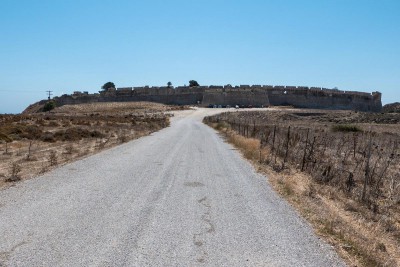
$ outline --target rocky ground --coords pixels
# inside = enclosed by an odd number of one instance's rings
[[[11,182],[29,178],[45,172],[67,162],[95,153],[99,151],[151,133],[169,125],[169,119],[171,111],[182,108],[153,103],[139,102],[141,103],[97,103],[58,107],[50,112],[40,112],[30,113],[26,112],[16,115],[0,115],[0,186],[11,185],[7,181]]]

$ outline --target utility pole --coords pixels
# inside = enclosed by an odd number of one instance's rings
[[[52,95],[52,91],[46,91],[48,94],[48,100],[50,100]]]

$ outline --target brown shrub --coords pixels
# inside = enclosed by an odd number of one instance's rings
[[[56,121],[53,120],[51,121],[47,124],[47,126],[52,127],[58,127],[61,125]]]
[[[26,138],[31,140],[34,139],[38,139],[41,137],[42,133],[42,129],[35,125],[28,125],[24,127],[23,132],[20,136],[22,138]]]
[[[34,125],[25,125],[19,124],[15,125],[13,124],[9,124],[1,127],[0,126],[0,131],[4,137],[5,136],[6,136],[11,139],[19,140],[23,138],[30,139],[30,140],[35,139],[39,139],[42,134],[42,131],[38,126]]]
[[[121,135],[118,137],[118,141],[121,143],[125,143],[129,141],[129,137],[126,135]]]
[[[41,141],[46,142],[54,142],[57,140],[54,138],[54,134],[50,132],[46,131],[47,132],[44,132],[40,138]]]
[[[89,130],[78,127],[73,127],[75,128],[69,128],[65,130],[62,130],[55,132],[54,137],[56,140],[67,141],[76,141],[81,140],[84,138],[102,138],[104,135],[98,131],[97,130],[93,131],[89,131]]]
[[[50,151],[50,153],[48,159],[50,166],[54,166],[57,165],[58,161],[57,153],[54,151]]]
[[[10,174],[9,178],[6,179],[6,182],[15,182],[21,180],[20,173],[22,169],[19,163],[15,162],[12,162],[10,168]]]
[[[12,138],[5,134],[0,132],[0,140],[2,140],[6,142],[11,142],[12,140]]]
[[[74,148],[72,144],[68,144],[65,148],[65,154],[72,154],[74,150]]]

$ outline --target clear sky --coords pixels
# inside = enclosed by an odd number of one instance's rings
[[[79,90],[93,93],[99,91],[102,84],[111,80],[118,87],[148,85],[152,86],[163,85],[170,81],[176,86],[187,84],[190,79],[197,80],[201,85],[248,84],[315,86],[367,92],[382,91],[384,104],[400,100],[398,88],[400,84],[400,0],[394,0],[235,0],[76,0],[0,0],[0,63],[0,113],[18,113],[32,103],[46,98],[46,90],[52,90],[55,96]]]

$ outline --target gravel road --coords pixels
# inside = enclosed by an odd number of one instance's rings
[[[201,123],[202,117],[213,110],[199,109],[180,113],[174,118],[171,126],[151,135],[108,150],[59,168],[45,175],[19,183],[15,186],[0,191],[0,266],[234,266],[345,266],[329,245],[317,238],[307,223],[269,187],[266,177],[256,173],[232,146],[224,142],[213,129]]]

